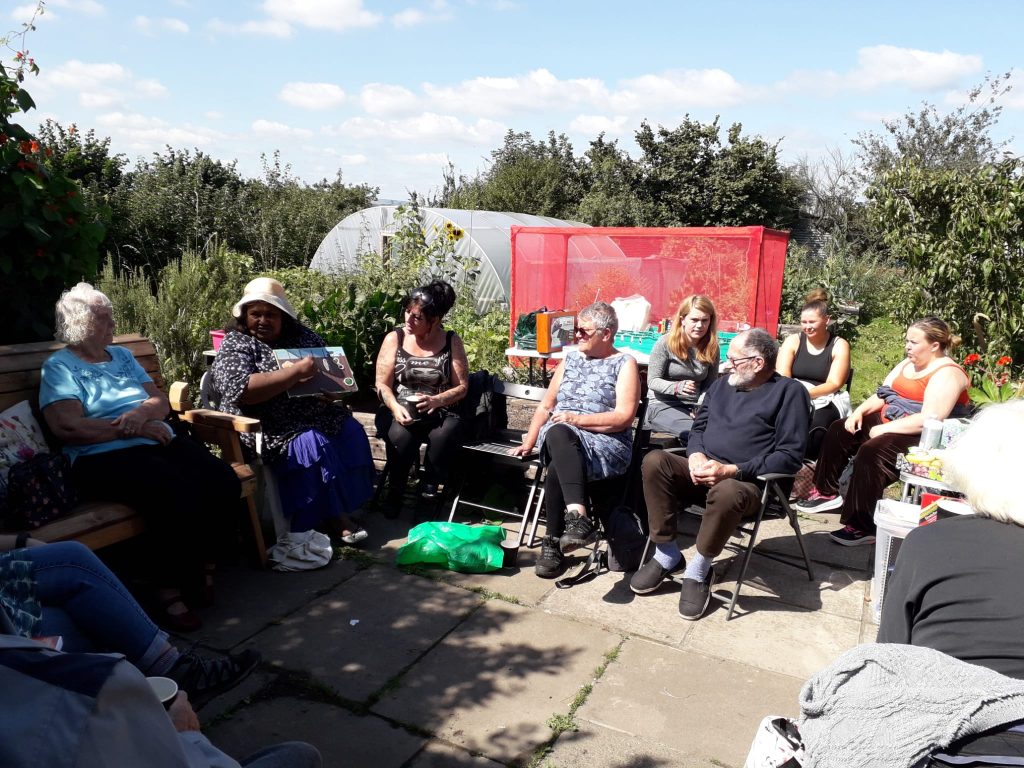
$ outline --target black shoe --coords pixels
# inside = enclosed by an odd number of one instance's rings
[[[431,483],[421,483],[419,490],[419,495],[422,500],[433,500],[438,498],[440,494],[439,495],[438,485]]]
[[[686,578],[682,580],[679,604],[679,613],[682,618],[691,621],[700,619],[704,614],[709,606],[711,594],[711,588],[714,582],[715,574],[712,567],[703,581]]]
[[[235,655],[216,659],[202,657],[189,650],[181,655],[167,676],[175,680],[181,689],[186,691],[193,706],[198,707],[215,696],[232,688],[246,678],[262,660],[260,653],[249,648]]]
[[[559,546],[562,553],[567,554],[577,549],[585,547],[597,541],[599,537],[599,533],[595,524],[589,517],[574,513],[567,513],[565,525],[565,533],[559,538]]]
[[[542,541],[541,553],[535,564],[535,574],[542,578],[555,578],[563,571],[565,563],[565,559],[559,547],[559,540],[554,537],[545,536]]]
[[[637,594],[648,594],[657,590],[665,579],[673,573],[685,568],[685,559],[681,557],[679,562],[671,569],[665,569],[653,558],[649,560],[636,571],[630,580],[630,589]]]

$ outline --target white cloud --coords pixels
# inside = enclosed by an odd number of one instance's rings
[[[246,34],[279,38],[284,39],[291,37],[293,32],[292,27],[288,23],[274,20],[252,20],[237,24],[225,22],[216,17],[209,20],[206,24],[206,30],[214,35],[224,34],[233,35]]]
[[[744,100],[749,94],[732,75],[720,69],[674,71],[659,75],[651,74],[622,81],[620,88],[611,94],[609,104],[615,111],[636,113],[654,108],[674,109],[685,109],[693,107],[719,107],[732,106]]]
[[[530,112],[548,111],[559,108],[564,109],[577,104],[607,103],[608,91],[601,81],[596,79],[582,79],[560,80],[546,69],[536,69],[523,76],[498,78],[480,77],[451,86],[436,86],[427,82],[423,87],[426,97],[439,108],[451,112],[477,114],[492,116]]]
[[[363,86],[360,95],[360,102],[364,111],[371,115],[394,116],[411,113],[417,110],[419,106],[419,100],[413,92],[402,86],[380,83],[370,83]]]
[[[157,30],[163,30],[177,33],[186,34],[190,31],[188,24],[179,19],[167,17],[154,18],[145,16],[136,16],[134,22],[135,26],[145,34],[153,34]]]
[[[983,65],[981,56],[960,54],[945,50],[940,53],[885,45],[860,48],[858,54],[859,67],[849,74],[852,87],[870,90],[883,85],[898,83],[921,89],[934,89],[954,86],[962,77],[980,72]]]
[[[611,117],[600,115],[579,115],[570,122],[569,127],[572,131],[594,137],[603,132],[611,136],[620,136],[630,132],[633,126],[630,118],[625,115],[618,115]]]
[[[97,16],[104,14],[106,10],[104,6],[95,0],[47,0],[47,16],[53,7],[65,9],[77,13],[81,13],[86,15]]]
[[[477,145],[491,146],[502,137],[507,130],[505,126],[494,121],[482,118],[470,123],[453,116],[428,112],[409,118],[390,120],[361,117],[352,118],[342,123],[339,127],[325,129],[325,133],[342,135],[357,139],[380,139],[404,141],[453,141]]]
[[[294,128],[282,123],[260,119],[253,122],[251,128],[254,133],[261,136],[296,138],[307,139],[312,137],[313,133],[309,129]]]
[[[96,123],[105,129],[115,140],[115,144],[123,145],[132,150],[143,152],[162,151],[166,145],[180,148],[185,147],[207,147],[229,139],[228,135],[204,126],[196,127],[187,123],[182,125],[172,125],[161,119],[136,113],[112,112],[97,116]]]
[[[446,168],[449,161],[449,157],[447,153],[441,152],[429,152],[404,155],[400,155],[395,158],[397,161],[411,165],[434,168]]]
[[[344,90],[335,84],[327,83],[289,82],[284,85],[278,95],[279,99],[295,107],[312,110],[321,110],[336,107],[345,101],[345,95]]]
[[[415,8],[407,8],[392,15],[391,20],[393,25],[400,28],[416,26],[425,23],[449,21],[454,17],[450,7],[446,0],[431,0],[428,11]]]
[[[206,119],[215,121],[223,119],[224,115],[222,112],[216,111],[211,110],[204,113],[203,115]]]
[[[106,109],[124,104],[130,96],[152,99],[164,97],[168,91],[159,81],[149,78],[136,79],[129,70],[116,63],[87,63],[77,60],[70,60],[53,68],[45,68],[38,79],[41,92],[66,91],[75,94],[82,106],[93,109]]]
[[[344,31],[348,29],[374,26],[381,21],[382,15],[363,9],[363,0],[265,0],[260,7],[272,23],[289,26],[302,26],[315,29],[325,29],[333,31]]]
[[[345,165],[365,165],[368,161],[367,155],[362,154],[341,154],[339,160]]]
[[[37,7],[36,3],[32,3],[14,7],[9,13],[9,17],[19,24],[23,24],[31,21],[36,11]],[[49,13],[38,17],[37,21],[42,21],[47,18],[52,19],[57,17],[53,14]]]

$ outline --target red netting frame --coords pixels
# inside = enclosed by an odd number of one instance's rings
[[[684,296],[696,293],[708,295],[716,305],[720,330],[735,330],[742,324],[764,328],[774,335],[777,331],[788,233],[760,227],[706,228],[564,228],[512,226],[511,231],[511,326],[519,314],[540,308],[578,310],[598,299],[606,301],[640,292],[652,303],[651,320],[671,316]]]

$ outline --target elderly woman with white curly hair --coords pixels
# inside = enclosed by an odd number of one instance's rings
[[[231,519],[225,514],[237,508],[241,487],[233,469],[190,438],[178,437],[165,420],[170,410],[168,400],[127,349],[113,345],[114,321],[111,301],[102,293],[83,281],[61,295],[56,306],[56,338],[67,346],[48,357],[42,368],[39,405],[47,423],[71,463],[70,478],[82,500],[124,503],[140,511],[146,517],[146,561],[162,613],[158,618],[172,630],[198,630],[200,621],[184,600],[189,590],[202,602],[212,601],[212,553],[219,521]]]
[[[902,545],[883,606],[878,642],[924,646],[1017,679],[1024,679],[1024,601],[1020,592],[1024,579],[1024,498],[1017,483],[1021,437],[1024,433],[1024,400],[986,407],[946,453],[943,466],[947,481],[964,493],[975,514],[953,517],[912,531]]]

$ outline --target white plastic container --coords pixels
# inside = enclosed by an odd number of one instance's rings
[[[872,616],[874,623],[879,624],[884,598],[900,546],[908,534],[918,526],[920,515],[920,505],[884,499],[877,503],[874,515],[874,521],[877,527],[875,550],[874,576],[872,580]]]

